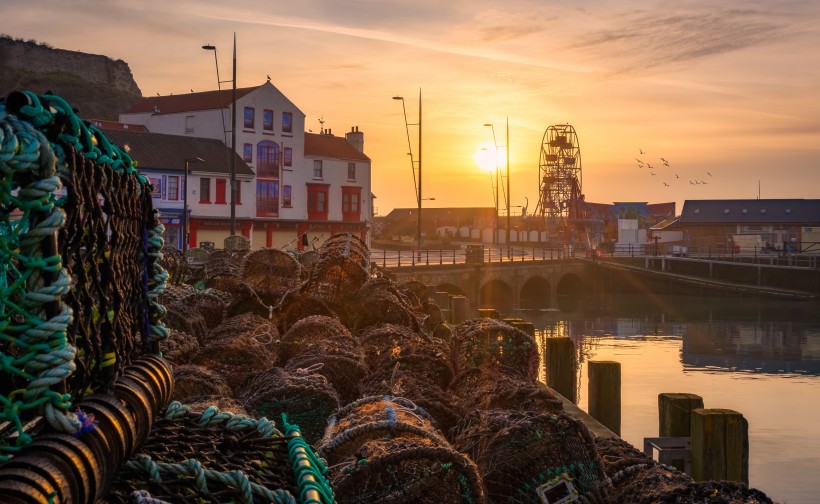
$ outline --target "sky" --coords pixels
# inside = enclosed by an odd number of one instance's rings
[[[365,153],[372,159],[372,187],[378,214],[417,205],[402,104],[391,97],[404,96],[408,123],[418,123],[418,99],[422,98],[422,194],[425,207],[494,206],[494,163],[482,168],[477,157],[498,149],[503,180],[508,147],[512,212],[537,210],[542,141],[549,125],[571,124],[577,132],[581,155],[582,190],[588,202],[676,202],[678,212],[686,199],[819,198],[820,189],[820,1],[655,1],[447,0],[313,0],[155,1],[92,0],[17,2],[2,0],[2,33],[126,61],[145,97],[216,89],[214,54],[200,48],[205,43],[217,45],[221,78],[230,80],[233,33],[237,39],[237,87],[261,85],[268,78],[306,114],[306,127],[317,133],[323,125],[338,136],[356,126],[364,133]],[[418,128],[408,128],[414,159],[418,158]]]

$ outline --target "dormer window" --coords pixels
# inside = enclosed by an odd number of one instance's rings
[[[791,208],[786,208],[785,211],[786,214],[790,214],[791,212]]]
[[[748,209],[744,208],[740,211],[744,214],[747,214],[748,213]]]
[[[730,209],[729,208],[725,208],[724,210],[724,214],[728,214],[730,213]]]
[[[761,208],[760,211],[761,214],[765,214],[766,212],[766,208]]]
[[[695,208],[693,213],[695,214],[699,214],[700,213],[700,209],[699,208]]]

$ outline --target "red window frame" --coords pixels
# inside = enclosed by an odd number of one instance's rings
[[[310,220],[328,220],[329,198],[329,184],[306,184],[308,200],[307,204],[308,218]]]
[[[215,204],[226,204],[226,179],[218,178],[215,181]]]
[[[361,187],[343,186],[342,189],[342,213],[343,221],[361,221]]]

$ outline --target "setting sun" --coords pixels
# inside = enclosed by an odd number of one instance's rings
[[[492,172],[502,164],[501,156],[504,155],[495,149],[491,143],[480,145],[475,152],[474,159],[476,163],[483,171]]]

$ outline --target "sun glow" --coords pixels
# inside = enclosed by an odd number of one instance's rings
[[[474,158],[477,165],[484,171],[489,172],[493,172],[501,165],[503,153],[496,150],[492,144],[482,144],[476,151]]]

